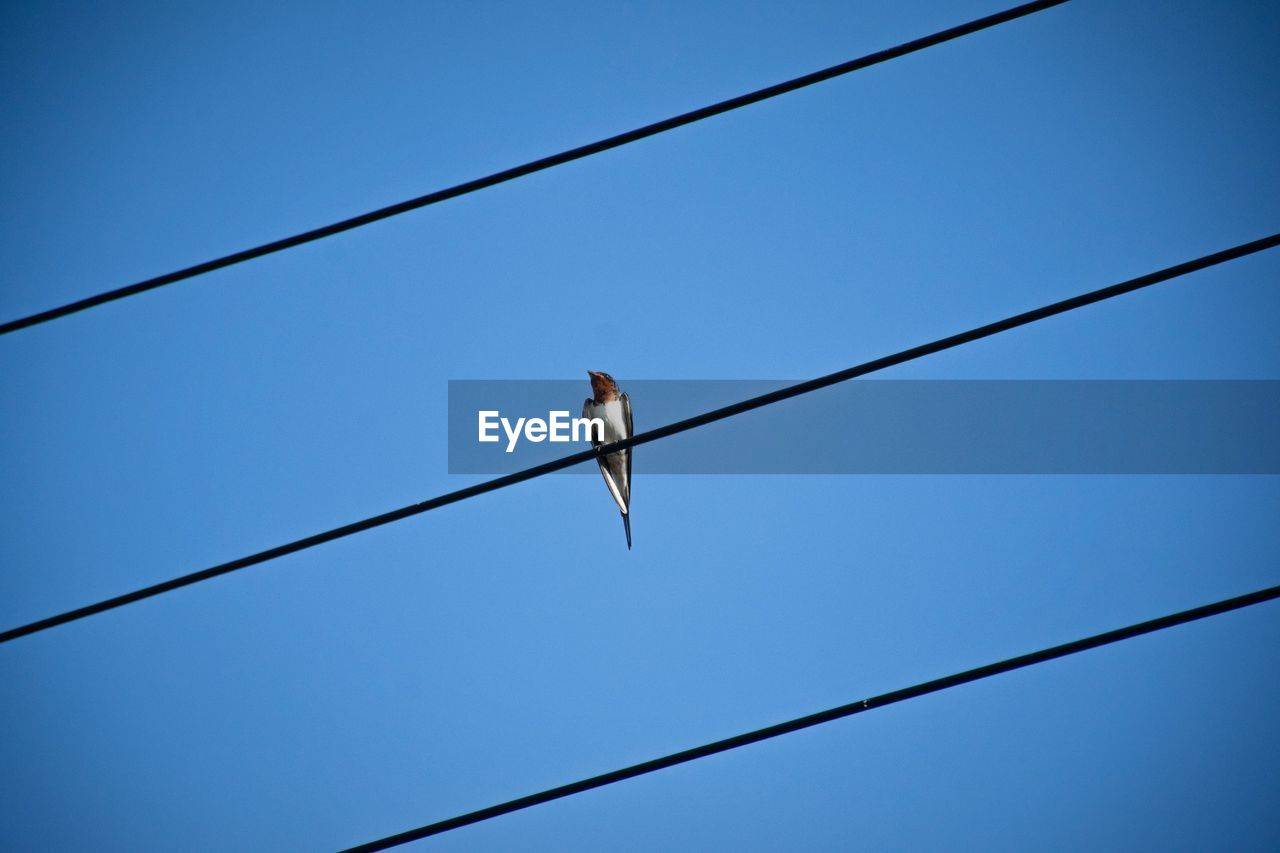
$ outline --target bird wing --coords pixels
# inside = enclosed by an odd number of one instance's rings
[[[625,392],[621,394],[621,401],[626,432],[626,437],[631,437],[635,435],[633,424],[631,406],[629,397]],[[631,449],[629,448],[625,451],[626,455],[626,496],[629,508],[630,483],[632,468],[632,456]]]

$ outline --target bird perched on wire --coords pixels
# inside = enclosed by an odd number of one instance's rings
[[[598,435],[598,430],[589,430],[592,447],[597,447],[634,436],[631,405],[627,394],[620,392],[614,379],[604,372],[588,371],[594,396],[584,401],[583,418],[600,418],[603,423],[603,436]],[[628,549],[632,548],[629,513],[632,450],[628,448],[598,458],[599,467],[608,488],[620,510],[625,529]]]

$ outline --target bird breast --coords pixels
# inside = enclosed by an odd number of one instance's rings
[[[617,400],[595,405],[595,416],[601,418],[604,423],[604,443],[609,443],[629,437],[627,431],[621,402]]]

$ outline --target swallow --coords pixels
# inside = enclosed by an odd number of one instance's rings
[[[600,418],[604,424],[602,440],[597,439],[596,430],[588,430],[594,448],[634,436],[631,407],[628,395],[619,391],[617,384],[611,376],[603,372],[588,371],[594,396],[584,401],[583,418]],[[632,451],[628,448],[598,458],[599,467],[608,488],[620,510],[625,529],[628,549],[631,548],[629,509]]]

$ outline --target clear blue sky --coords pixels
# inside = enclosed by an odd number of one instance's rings
[[[446,474],[446,381],[452,378],[580,378],[589,367],[627,378],[807,378],[1275,231],[1280,224],[1280,9],[1268,2],[1073,2],[1062,8],[531,178],[0,339],[0,626],[21,623],[455,488],[473,480]],[[317,850],[353,844],[555,784],[1013,654],[1280,581],[1280,482],[1276,477],[644,476],[638,450],[633,552],[598,478],[549,477],[0,647],[0,845],[7,850]],[[6,319],[428,191],[915,37],[1001,8],[992,0],[850,3],[8,4],[0,31],[0,315]],[[438,851],[1278,849],[1280,745],[1275,722],[1280,611],[1272,604],[918,700],[475,826],[421,845]],[[886,378],[1280,378],[1280,252],[1273,251],[886,372]]]

